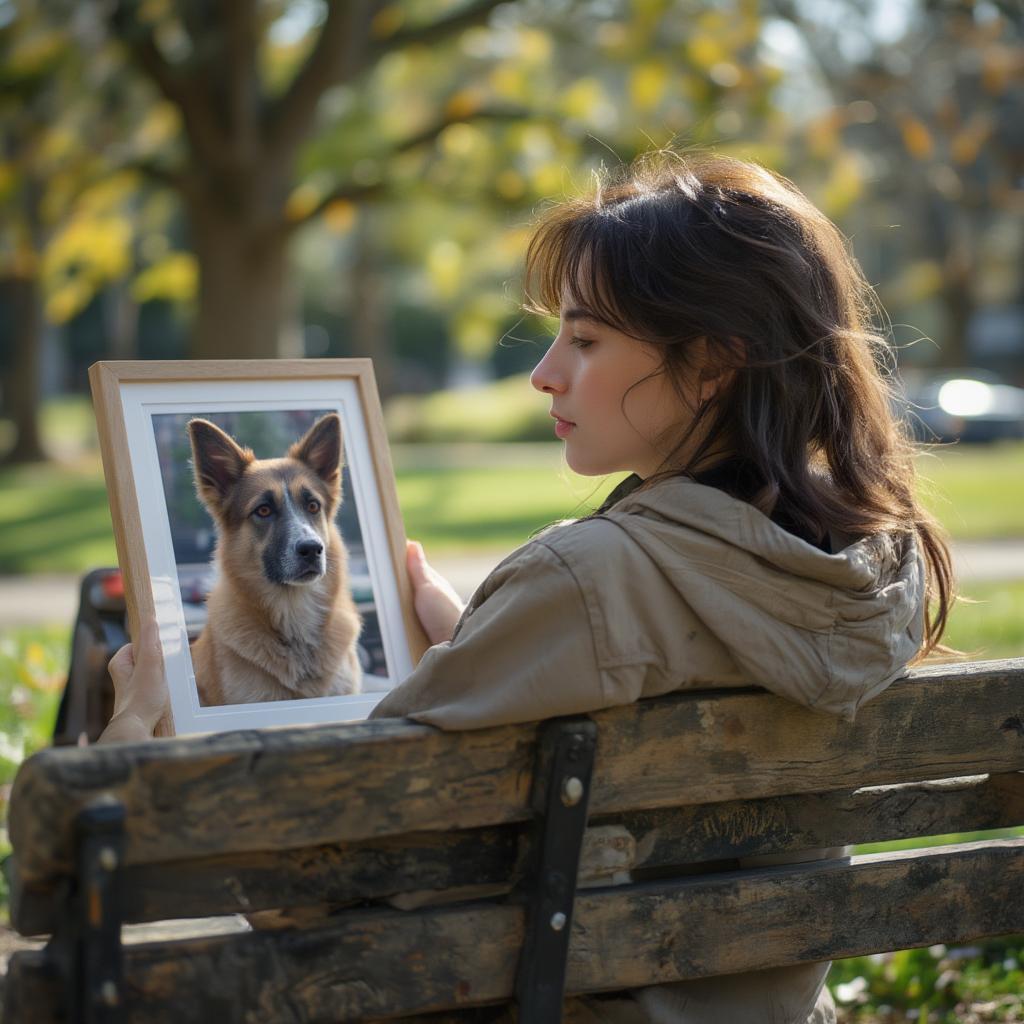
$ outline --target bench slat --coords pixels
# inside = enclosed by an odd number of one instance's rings
[[[609,990],[805,962],[1024,931],[1024,839],[994,841],[804,865],[703,876],[683,881],[597,890],[580,894],[575,914],[567,986],[569,993]],[[246,1008],[258,1008],[261,1019],[301,1022],[337,1022],[399,1016],[502,1000],[510,997],[522,932],[522,910],[516,906],[486,903],[413,912],[382,910],[350,912],[333,924],[305,930],[257,933],[125,948],[126,1003],[130,1021],[174,1024],[183,1019],[208,1019],[211,1011],[226,1023],[242,1019]],[[24,1007],[29,994],[47,988],[38,956],[15,954],[8,983],[10,999]],[[40,1010],[27,1019],[44,1024],[52,1020],[40,995]]]
[[[887,787],[637,812],[593,820],[584,843],[581,877],[823,847],[1013,827],[1024,823],[1024,773]],[[126,868],[123,881],[128,922],[137,922],[378,899],[399,893],[500,885],[516,879],[521,824],[453,833],[419,833],[354,844],[337,844],[291,851],[253,853]],[[22,934],[45,934],[54,930],[53,901],[49,892],[13,888],[11,919]]]
[[[235,852],[288,849],[418,831],[495,825],[526,819],[536,725],[447,734],[405,721],[381,721],[357,725],[273,730],[103,748],[46,750],[23,764],[12,793],[9,829],[25,884],[47,880],[70,870],[72,823],[79,809],[106,793],[124,802],[128,814],[127,863],[142,864]],[[926,669],[900,682],[863,707],[852,725],[759,691],[684,693],[598,713],[598,761],[590,813],[601,814],[980,773],[1024,770],[1024,659]]]

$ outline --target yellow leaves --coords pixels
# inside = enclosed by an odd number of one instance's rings
[[[982,86],[991,96],[1001,96],[1006,93],[1010,86],[1024,71],[1024,58],[1019,47],[1014,48],[1004,45],[990,44],[982,50]]]
[[[994,127],[994,119],[990,113],[979,111],[954,135],[950,143],[950,154],[953,162],[961,166],[969,166],[975,162],[983,145],[988,141]]]
[[[357,209],[354,203],[346,200],[336,200],[326,207],[323,214],[323,221],[328,230],[337,235],[343,235],[349,232],[355,224],[357,213]]]
[[[167,145],[180,136],[181,128],[180,116],[177,108],[168,102],[157,102],[148,112],[135,131],[134,140],[141,152],[151,152]]]
[[[154,25],[173,17],[175,13],[173,0],[142,0],[135,13],[135,17],[140,24],[147,24]]]
[[[727,51],[717,39],[705,34],[699,34],[690,39],[687,45],[687,53],[690,59],[697,68],[708,72],[714,65],[726,61],[729,55]]]
[[[458,158],[462,160],[467,160],[487,145],[485,136],[480,129],[473,125],[462,122],[450,125],[443,130],[439,137],[439,143],[442,150],[446,155]]]
[[[805,129],[805,137],[810,154],[818,159],[826,159],[832,156],[840,144],[840,133],[845,120],[843,112],[837,108],[833,108],[809,122]]]
[[[371,35],[377,39],[387,39],[401,28],[405,19],[405,13],[398,4],[391,4],[380,9],[371,21]]]
[[[18,174],[14,165],[10,162],[0,162],[0,203],[7,201],[13,193],[17,186],[18,180]]]
[[[478,90],[466,88],[454,93],[448,100],[444,107],[446,117],[453,120],[466,118],[477,112],[483,104],[483,98]]]
[[[130,268],[131,225],[125,217],[110,213],[95,215],[86,208],[80,210],[54,238],[44,254],[42,261],[42,278],[47,297],[45,304],[46,315],[52,322],[62,323],[82,310],[100,285],[124,276]]]
[[[821,199],[823,208],[831,217],[841,216],[862,194],[865,176],[861,157],[854,151],[845,150],[836,155],[832,160],[830,166],[830,173],[823,190]]]
[[[533,168],[531,176],[534,191],[541,196],[552,196],[560,194],[564,191],[565,170],[564,165],[549,160]]]
[[[140,303],[156,299],[162,299],[175,302],[183,302],[191,300],[196,294],[198,282],[198,267],[195,255],[175,250],[140,273],[133,284],[132,291],[133,298]]]
[[[321,191],[313,185],[307,182],[300,185],[293,190],[288,197],[285,204],[285,216],[287,220],[294,222],[299,221],[308,216],[315,208],[322,198]]]
[[[903,302],[917,302],[928,298],[936,294],[942,289],[944,282],[943,269],[937,261],[924,259],[914,262],[908,265],[901,274],[895,289]]]
[[[498,194],[504,199],[511,201],[521,198],[526,193],[526,182],[522,174],[513,169],[504,169],[495,178],[495,188]]]
[[[453,323],[453,331],[456,344],[462,354],[471,358],[480,359],[486,358],[493,350],[501,320],[508,312],[508,306],[499,296],[482,294],[473,300],[455,315]]]
[[[92,268],[95,276],[100,279],[114,280],[127,272],[129,265],[129,246],[131,238],[131,227],[124,217],[108,216],[96,218],[81,216],[74,218],[55,239],[47,251],[44,261],[44,274],[53,274],[72,264],[86,265]]]
[[[529,93],[530,84],[527,70],[522,66],[505,63],[501,63],[491,73],[489,77],[489,84],[496,95],[501,98],[512,100],[525,100]]]
[[[47,30],[37,29],[20,40],[17,46],[5,56],[5,75],[10,79],[43,74],[58,59],[67,42],[66,35],[56,30]]]
[[[553,52],[553,44],[550,36],[545,32],[533,28],[521,27],[517,34],[518,52],[519,58],[528,64],[535,65],[545,63],[551,59]]]
[[[908,153],[916,159],[923,160],[930,158],[934,154],[935,145],[931,132],[923,121],[911,115],[905,115],[901,120],[901,130],[905,147]]]
[[[629,87],[630,100],[633,107],[641,111],[649,111],[656,107],[665,94],[669,80],[669,70],[663,63],[648,61],[635,68],[630,76]]]
[[[440,239],[431,244],[427,252],[426,267],[431,283],[441,298],[450,299],[457,294],[462,279],[463,269],[463,250],[458,243],[450,239]]]
[[[591,119],[605,101],[604,92],[599,81],[595,78],[588,77],[575,80],[562,97],[562,111],[569,117],[584,121]]]
[[[65,675],[53,654],[37,641],[32,640],[27,643],[16,665],[17,681],[32,690],[43,693],[52,693],[62,689],[65,681]]]
[[[84,309],[92,296],[93,291],[83,279],[75,278],[65,282],[52,291],[45,300],[44,309],[47,319],[56,324],[65,323]]]

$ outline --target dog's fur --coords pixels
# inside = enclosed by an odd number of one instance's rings
[[[282,458],[259,460],[214,424],[198,418],[188,423],[198,495],[216,522],[216,581],[209,597],[207,623],[191,652],[201,703],[208,706],[358,693],[362,681],[356,648],[361,622],[349,591],[346,552],[334,520],[341,492],[342,436],[339,416],[330,414],[321,418]]]

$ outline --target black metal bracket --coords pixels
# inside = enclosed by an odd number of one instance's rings
[[[567,962],[579,861],[586,824],[596,749],[596,725],[588,717],[552,719],[541,726],[531,799],[535,820],[525,867],[526,924],[516,983],[519,1019],[530,1024],[557,1024],[561,1021]]]
[[[52,945],[65,983],[67,1019],[71,1024],[120,1024],[125,1020],[122,969],[121,925],[123,921],[121,883],[125,841],[124,832],[125,810],[121,803],[111,800],[92,805],[81,812],[75,822],[75,846],[77,853],[75,884],[69,887],[63,900]]]

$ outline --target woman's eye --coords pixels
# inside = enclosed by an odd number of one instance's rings
[[[311,500],[306,504],[307,512],[312,515],[318,514],[321,508],[321,504],[315,500]]]
[[[259,518],[265,519],[272,515],[273,510],[271,506],[267,504],[263,504],[254,509],[254,515]]]
[[[571,339],[571,344],[581,349],[589,348],[593,344],[593,340],[573,336]]]

